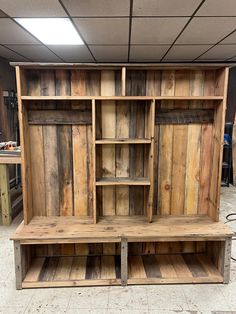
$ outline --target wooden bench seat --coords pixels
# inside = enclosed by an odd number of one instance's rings
[[[233,236],[233,232],[226,225],[221,222],[214,222],[207,217],[155,217],[153,223],[147,223],[145,217],[108,217],[100,219],[97,224],[92,224],[90,219],[79,219],[75,217],[34,217],[28,225],[21,224],[12,237],[12,240],[20,241],[21,244],[32,244],[69,243],[88,243],[111,242],[120,242],[122,238],[126,238],[128,242],[163,241],[192,241],[224,240]]]

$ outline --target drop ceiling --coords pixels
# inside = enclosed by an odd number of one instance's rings
[[[219,62],[236,62],[236,0],[118,0],[9,0],[0,0],[0,56],[10,61],[61,62]],[[46,46],[15,22],[15,17],[49,17],[53,18],[64,17],[70,18],[85,43],[83,46],[56,46],[52,45]]]

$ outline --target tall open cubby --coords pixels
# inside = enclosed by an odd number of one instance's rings
[[[93,285],[228,282],[229,274],[232,232],[219,219],[219,203],[224,121],[227,91],[228,69],[222,65],[201,65],[87,64],[44,64],[20,63],[15,65],[16,69],[22,154],[22,169],[24,212],[24,220],[13,235],[15,254],[17,288]]]

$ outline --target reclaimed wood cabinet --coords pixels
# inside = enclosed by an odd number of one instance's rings
[[[48,64],[18,63],[16,68],[21,138],[24,211],[24,220],[13,236],[15,251],[17,288],[93,285],[228,282],[229,274],[232,232],[219,219],[219,205],[224,119],[226,102],[228,70],[224,65],[124,64]]]

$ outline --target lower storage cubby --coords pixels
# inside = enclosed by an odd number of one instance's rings
[[[45,287],[81,286],[100,285],[117,285],[121,284],[121,258],[119,254],[109,255],[98,255],[92,254],[88,255],[60,256],[43,256],[42,251],[45,251],[45,247],[34,245],[24,245],[21,250],[25,252],[25,260],[28,264],[25,269],[25,272],[22,283],[22,288]],[[48,246],[56,252],[58,249],[58,244]],[[71,244],[63,245],[65,251],[67,246],[71,248]]]
[[[225,274],[227,270],[228,257],[226,261],[226,241],[181,241],[179,242],[153,242],[129,243],[128,248],[128,277],[127,284],[160,284],[183,283],[223,283],[225,280]]]
[[[128,284],[150,284],[186,283],[212,283],[223,282],[223,278],[219,271],[206,254],[173,254],[169,255],[165,254],[159,255],[149,254],[151,255],[133,256],[129,256],[128,261]]]

